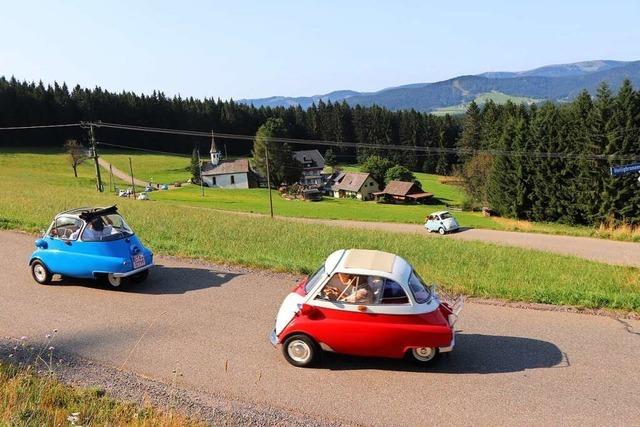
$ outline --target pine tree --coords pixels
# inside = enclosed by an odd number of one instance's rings
[[[460,151],[459,154],[460,161],[465,162],[472,158],[475,151],[480,149],[481,145],[481,112],[474,100],[468,106],[463,122],[463,128],[460,139],[457,141],[457,146]]]
[[[266,177],[267,173],[267,167],[266,158],[268,149],[270,179],[273,186],[277,186],[281,184],[291,184],[296,182],[300,179],[302,172],[302,164],[293,158],[292,152],[287,144],[283,144],[279,142],[271,141],[270,138],[277,137],[287,137],[287,132],[282,119],[269,118],[258,130],[254,141],[253,156],[253,167],[262,175]]]
[[[199,183],[201,178],[200,173],[200,161],[198,151],[198,147],[194,146],[192,153],[190,164],[190,170],[193,183]]]

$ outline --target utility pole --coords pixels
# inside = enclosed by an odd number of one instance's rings
[[[135,199],[136,195],[135,190],[135,183],[132,168],[132,161],[130,156],[129,159],[130,171],[132,187],[134,199]]]
[[[89,124],[89,140],[91,148],[91,153],[94,160],[96,173],[96,188],[98,192],[103,192],[103,186],[101,178],[100,169],[98,161],[98,156],[96,148],[96,143],[94,131],[93,124]]]
[[[201,190],[201,196],[204,197],[204,191],[202,173],[202,164],[200,156],[199,147],[199,145],[197,145],[198,162],[199,170],[199,178]],[[213,135],[213,130],[212,133]]]
[[[109,192],[115,191],[112,186],[113,184],[113,177],[112,166],[110,163],[109,168]]]
[[[272,219],[273,217],[273,207],[271,190],[270,179],[270,174],[269,153],[269,142],[267,138],[265,141],[265,149],[266,147],[265,154],[266,167],[267,177],[267,182],[269,197],[270,211],[270,215]]]

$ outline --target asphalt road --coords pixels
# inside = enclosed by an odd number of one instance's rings
[[[428,233],[423,225],[394,223],[341,220],[331,220],[300,218],[279,217],[280,218],[299,222],[316,223],[347,228],[370,229],[404,233],[418,234],[435,238],[448,238],[469,241],[479,241],[509,246],[513,246],[575,256],[586,259],[603,263],[636,266],[640,267],[640,243],[626,242],[594,238],[556,235],[483,229],[461,229],[460,231],[442,236],[436,233]]]
[[[417,369],[401,361],[328,356],[321,367],[313,369],[293,368],[266,340],[280,302],[294,283],[294,276],[259,271],[225,270],[215,266],[194,264],[162,256],[147,282],[120,292],[89,282],[70,281],[42,287],[32,280],[26,263],[34,238],[30,235],[1,231],[0,236],[0,336],[29,336],[29,341],[40,340],[54,328],[59,330],[54,345],[59,349],[170,383],[176,368],[179,386],[240,400],[264,404],[346,422],[374,425],[478,424],[633,425],[640,419],[640,322],[600,316],[512,308],[468,303],[458,324],[457,348],[429,369]]]

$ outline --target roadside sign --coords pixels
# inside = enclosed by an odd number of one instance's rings
[[[613,176],[618,176],[623,175],[629,173],[640,172],[640,163],[633,163],[635,164],[631,164],[616,166],[614,166],[610,168],[610,174]]]

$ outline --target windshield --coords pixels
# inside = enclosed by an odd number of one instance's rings
[[[441,219],[445,219],[452,218],[452,215],[450,213],[446,212],[447,213],[444,213],[440,215]]]
[[[133,232],[120,215],[116,214],[111,214],[93,218],[85,227],[82,237],[82,241],[110,241],[133,235]]]
[[[309,293],[321,279],[324,275],[325,274],[325,270],[324,265],[318,269],[313,275],[309,276],[309,277],[305,285],[305,293]]]
[[[424,284],[423,280],[415,272],[412,272],[408,283],[411,290],[417,303],[421,304],[426,303],[431,301],[432,295],[430,288]]]

